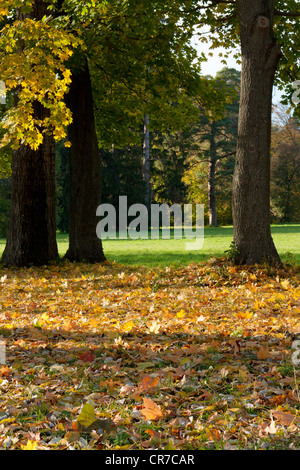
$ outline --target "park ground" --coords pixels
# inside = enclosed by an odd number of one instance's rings
[[[109,261],[102,265],[74,264],[66,262],[54,263],[47,267],[22,269],[2,268],[0,275],[0,353],[2,357],[0,368],[0,448],[15,449],[156,449],[163,450],[238,449],[300,449],[300,342],[300,225],[273,226],[274,240],[285,264],[283,269],[277,270],[266,266],[238,267],[231,265],[224,255],[232,239],[232,227],[206,230],[202,253],[183,251],[183,240],[104,241],[104,249]],[[58,240],[61,256],[67,249],[67,237],[59,234]]]

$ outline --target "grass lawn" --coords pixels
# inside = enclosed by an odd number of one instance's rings
[[[150,240],[105,240],[103,243],[105,255],[111,261],[115,261],[119,264],[131,265],[160,266],[175,265],[173,266],[186,265],[196,262],[205,261],[213,257],[218,257],[224,255],[224,252],[228,249],[233,238],[233,230],[231,226],[213,228],[209,227],[205,228],[204,247],[199,251],[186,251],[185,246],[186,240]],[[286,225],[272,225],[272,232],[275,243],[281,257],[284,262],[291,262],[300,266],[300,224],[288,224]],[[68,247],[68,234],[58,234],[57,238],[60,257],[64,255]],[[1,256],[5,245],[5,239],[0,239],[0,254]]]

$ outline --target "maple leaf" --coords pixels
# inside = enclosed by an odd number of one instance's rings
[[[37,441],[28,440],[26,444],[27,445],[21,445],[21,449],[24,450],[36,450],[38,444]]]
[[[260,359],[267,359],[269,356],[269,351],[268,347],[265,347],[261,346],[257,353],[257,358]]]
[[[143,379],[141,383],[139,385],[134,391],[134,395],[133,395],[135,398],[139,396],[142,393],[149,392],[154,388],[156,388],[159,382],[159,377],[156,377],[154,378],[148,375],[146,375]]]
[[[84,362],[93,362],[95,358],[94,354],[89,351],[85,352],[87,353],[83,353],[79,355],[79,359]]]
[[[10,374],[10,370],[9,367],[5,366],[1,366],[3,367],[0,367],[0,376],[2,376],[6,377]]]
[[[148,420],[156,420],[163,417],[163,414],[161,409],[152,399],[145,397],[143,399],[143,407],[141,410],[142,415]]]

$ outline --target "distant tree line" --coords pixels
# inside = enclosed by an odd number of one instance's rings
[[[150,177],[151,203],[172,203],[202,203],[205,207],[205,223],[211,225],[232,225],[232,180],[234,169],[238,122],[240,73],[233,69],[224,68],[215,76],[222,86],[227,86],[231,94],[231,101],[227,104],[224,116],[218,120],[210,120],[199,106],[198,121],[189,125],[184,131],[172,132],[150,131]],[[285,223],[300,222],[300,133],[299,122],[288,114],[285,106],[277,106],[274,110],[271,155],[271,222],[276,223]],[[122,147],[114,146],[99,149],[102,167],[102,202],[111,204],[118,210],[119,195],[127,195],[129,205],[136,203],[144,203],[146,187],[142,172],[143,156],[143,128],[140,129],[139,143]],[[70,170],[69,165],[69,150],[61,142],[56,144],[56,216],[57,230],[67,233],[69,229]],[[10,203],[11,181],[10,175],[0,178],[0,237],[5,237],[7,233]]]

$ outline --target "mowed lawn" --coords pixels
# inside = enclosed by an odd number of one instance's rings
[[[109,239],[103,241],[104,252],[107,258],[112,262],[125,265],[164,266],[175,265],[173,266],[186,265],[196,262],[205,261],[213,257],[221,257],[229,248],[233,238],[233,230],[232,226],[214,228],[206,227],[204,233],[204,242],[203,247],[199,250],[194,250],[186,251],[186,239],[178,240],[174,239],[166,240],[161,239],[157,240],[148,239],[138,240],[115,240]],[[272,225],[272,233],[274,241],[281,258],[285,262],[300,265],[300,224],[289,224],[285,225]],[[60,256],[64,255],[68,247],[68,234],[57,234],[58,247]],[[5,247],[5,239],[0,239],[0,257]]]

